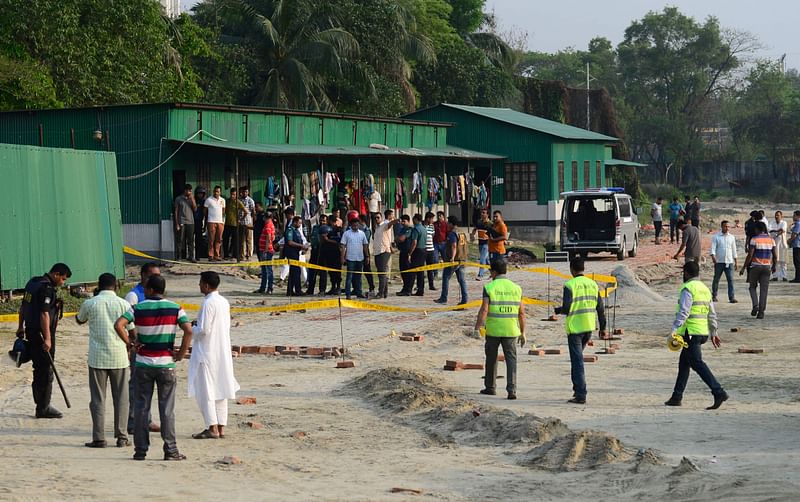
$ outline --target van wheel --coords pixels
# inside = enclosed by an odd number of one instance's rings
[[[634,238],[634,243],[632,249],[628,252],[628,256],[632,258],[636,256],[638,248],[638,238],[636,235]]]
[[[622,244],[620,248],[617,252],[617,257],[618,261],[623,261],[625,257],[626,240],[624,237],[623,240]]]

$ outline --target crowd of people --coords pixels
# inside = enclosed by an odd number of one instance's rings
[[[786,222],[782,210],[775,211],[773,219],[769,221],[764,210],[753,210],[744,224],[745,239],[744,244],[745,260],[740,269],[736,238],[730,233],[731,225],[728,220],[721,221],[719,231],[713,235],[709,256],[714,266],[712,285],[712,299],[716,302],[721,278],[724,273],[727,283],[727,294],[729,303],[739,303],[735,296],[734,273],[738,269],[741,276],[746,275],[752,308],[751,315],[762,320],[766,312],[769,283],[777,281],[800,283],[800,210],[793,211],[792,222]],[[687,196],[685,205],[681,205],[676,197],[668,207],[670,218],[670,244],[679,243],[679,247],[672,259],[678,259],[682,254],[686,262],[694,261],[699,263],[702,255],[700,227],[700,200],[696,196],[692,201]],[[659,244],[662,228],[662,198],[658,197],[650,209],[655,231],[655,244]],[[794,278],[789,279],[787,264],[790,248],[794,269]]]

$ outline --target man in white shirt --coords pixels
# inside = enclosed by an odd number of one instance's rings
[[[390,268],[393,236],[393,227],[395,222],[393,210],[386,210],[383,216],[378,212],[373,215],[374,219],[375,229],[373,239],[373,252],[375,259],[376,270],[379,272],[388,272]],[[378,276],[379,284],[377,294],[377,298],[387,298],[388,294],[388,274],[383,273]]]
[[[222,234],[224,230],[226,201],[221,196],[221,186],[215,186],[213,190],[213,196],[206,199],[204,205],[208,235],[208,253],[209,261],[222,261],[221,252]]]
[[[368,210],[372,215],[379,214],[380,210],[380,204],[382,201],[381,195],[377,191],[373,191],[370,195],[368,201]]]
[[[725,274],[728,285],[728,297],[730,303],[737,303],[734,293],[733,272],[738,266],[736,243],[735,237],[729,233],[729,222],[724,219],[721,223],[721,231],[714,236],[712,240],[710,254],[712,260],[714,264],[714,276],[712,284],[712,297],[713,301],[717,301],[717,295],[720,279],[723,271]]]
[[[346,297],[349,301],[351,297],[351,284],[357,297],[363,299],[367,298],[362,291],[362,280],[360,272],[363,271],[364,262],[369,260],[369,250],[368,241],[364,232],[359,229],[359,221],[356,217],[350,220],[350,228],[344,233],[340,242],[342,264],[346,263],[347,269],[345,288]]]
[[[662,203],[663,199],[659,196],[652,205],[651,210],[651,216],[653,221],[655,233],[655,244],[660,244],[660,237],[662,229],[663,224],[662,207]]]

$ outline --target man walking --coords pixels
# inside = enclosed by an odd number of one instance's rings
[[[348,300],[351,299],[351,287],[356,296],[361,299],[368,298],[363,294],[361,273],[363,269],[364,262],[369,262],[369,246],[367,238],[363,231],[359,229],[360,222],[358,218],[352,218],[349,223],[350,227],[342,236],[340,244],[341,250],[341,265],[346,265],[345,295]]]
[[[222,237],[224,232],[224,228],[226,208],[226,201],[221,195],[221,186],[215,186],[213,190],[213,195],[205,200],[204,205],[208,239],[208,255],[209,261],[221,261],[221,257]]]
[[[575,404],[585,404],[587,395],[583,357],[583,352],[599,322],[599,334],[602,338],[605,334],[606,322],[603,301],[596,282],[584,276],[585,267],[583,258],[577,257],[570,262],[570,271],[573,277],[564,284],[562,307],[555,307],[555,313],[565,315],[565,325],[567,334],[571,366],[571,377],[573,385],[573,398],[567,402]]]
[[[481,394],[496,395],[497,358],[498,348],[502,346],[507,370],[506,387],[508,399],[516,399],[516,342],[522,347],[526,344],[525,329],[525,312],[522,300],[522,288],[505,277],[507,266],[505,259],[499,258],[491,261],[490,272],[492,280],[484,287],[482,304],[479,311],[475,326],[476,333],[485,326],[485,351],[486,361],[485,365],[484,388],[480,392]]]
[[[71,275],[71,269],[64,263],[57,263],[44,275],[31,278],[26,285],[23,299],[19,310],[17,336],[26,338],[33,367],[33,380],[31,386],[36,409],[35,414],[36,418],[62,418],[62,413],[50,405],[52,392],[53,373],[52,362],[55,358],[56,339],[55,334],[58,322],[61,315],[62,303],[57,297],[57,289],[62,286]]]
[[[163,298],[166,283],[161,275],[153,275],[148,278],[145,288],[146,299],[131,308],[116,321],[115,329],[120,338],[124,338],[127,325],[135,321],[138,333],[138,347],[136,358],[137,383],[135,393],[135,424],[134,443],[135,447],[134,460],[145,460],[150,444],[148,418],[155,384],[158,389],[158,404],[161,423],[161,435],[163,442],[164,460],[185,460],[186,456],[179,452],[176,442],[175,413],[175,399],[176,385],[175,362],[185,358],[191,342],[192,328],[184,311],[178,304]],[[174,350],[176,333],[178,326],[184,332],[179,351]]]
[[[712,260],[714,264],[714,277],[712,283],[712,298],[716,303],[719,283],[722,273],[725,273],[728,286],[728,297],[730,303],[737,303],[734,293],[733,271],[738,269],[737,250],[735,237],[729,233],[729,222],[724,219],[721,223],[721,231],[715,235],[712,240],[710,254]]]
[[[127,350],[131,343],[127,335],[123,338],[114,331],[114,322],[130,309],[130,303],[117,296],[117,279],[113,274],[105,273],[98,277],[98,294],[82,304],[76,318],[78,324],[89,323],[89,347],[88,351],[89,385],[91,399],[89,407],[93,425],[91,442],[85,443],[86,447],[101,448],[106,447],[105,432],[105,401],[107,385],[110,381],[114,413],[114,435],[117,447],[129,446],[125,428],[129,412],[128,369],[129,363]]]
[[[231,350],[230,329],[230,306],[228,301],[217,292],[220,282],[219,274],[212,271],[201,272],[199,287],[204,296],[196,323],[192,330],[192,356],[189,363],[188,397],[195,397],[207,428],[199,433],[192,435],[196,439],[223,438],[228,416],[228,399],[234,399],[236,392],[240,387],[234,376]]]
[[[788,245],[792,248],[793,256],[793,263],[795,271],[794,279],[789,282],[796,283],[800,283],[800,210],[795,210],[793,214],[793,223],[789,231],[790,235],[788,241]]]
[[[694,370],[711,390],[715,402],[708,409],[716,409],[729,398],[702,358],[701,346],[711,337],[712,344],[716,349],[722,344],[717,334],[717,319],[710,291],[699,279],[699,264],[695,262],[687,262],[683,267],[683,276],[684,282],[680,290],[676,316],[668,339],[672,340],[674,335],[681,335],[688,346],[681,350],[678,366],[678,373],[672,396],[664,405],[671,406],[680,406],[688,380],[690,368]]]
[[[189,183],[184,186],[184,192],[176,198],[174,202],[175,245],[175,259],[178,260],[184,259],[196,263],[195,250],[195,212],[197,208],[196,201],[192,194],[192,187]]]
[[[776,258],[774,241],[767,232],[767,225],[758,220],[755,224],[756,235],[749,241],[749,250],[744,264],[739,274],[744,276],[745,270],[749,271],[747,277],[752,305],[751,315],[763,320],[767,302],[767,297],[771,275],[776,271]]]
[[[459,220],[454,216],[448,217],[448,232],[446,238],[446,246],[443,257],[445,263],[454,263],[466,261],[467,257],[467,239],[465,234],[458,232],[458,228]],[[464,266],[459,264],[449,267],[443,269],[442,286],[441,296],[434,302],[442,304],[446,304],[448,300],[449,281],[455,272],[460,288],[461,297],[459,303],[461,305],[468,302],[467,288],[464,273]]]
[[[685,249],[684,257],[686,262],[693,261],[699,261],[701,253],[701,238],[698,227],[687,225],[686,220],[679,220],[678,227],[682,234],[682,241],[680,247],[673,257],[676,261]]]
[[[500,257],[504,257],[506,253],[505,243],[508,238],[508,230],[503,218],[501,211],[497,210],[493,214],[493,224],[492,229],[489,233],[489,243],[488,248],[490,255],[490,259],[494,260]]]
[[[390,264],[392,251],[393,233],[392,228],[395,222],[394,218],[394,214],[392,210],[386,210],[383,215],[376,213],[373,215],[374,219],[375,233],[373,237],[373,252],[376,269],[380,274],[378,276],[378,285],[377,298],[387,298],[389,277],[387,273],[390,269]]]
[[[651,207],[651,216],[653,221],[655,233],[655,244],[660,244],[660,237],[662,229],[663,224],[662,205],[663,197],[658,197]]]
[[[678,221],[684,212],[678,198],[674,197],[668,208],[670,213],[670,244],[674,244],[675,242],[680,240],[680,233],[678,229]]]

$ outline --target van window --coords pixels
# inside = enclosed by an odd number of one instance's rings
[[[626,218],[631,217],[631,209],[630,202],[628,198],[621,198],[617,199],[619,210],[620,218]]]

